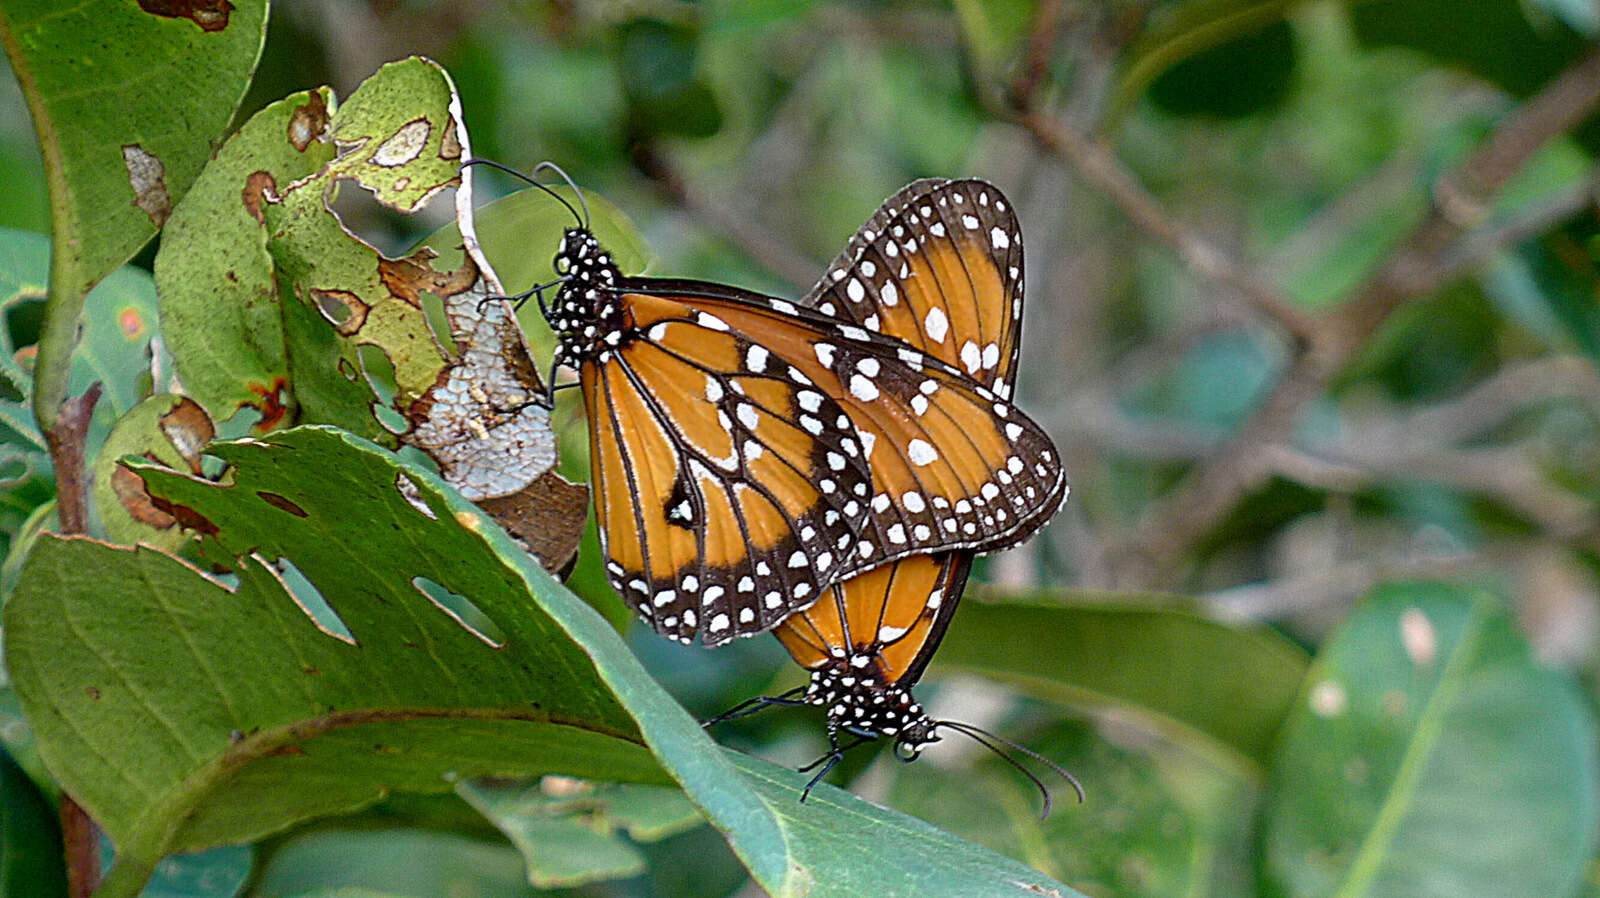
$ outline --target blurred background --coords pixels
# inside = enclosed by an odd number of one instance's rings
[[[549,159],[632,217],[656,255],[649,274],[718,280],[780,295],[800,295],[883,199],[917,176],[986,177],[1007,192],[1022,219],[1028,291],[1017,401],[1052,433],[1067,460],[1073,496],[1051,526],[1026,546],[979,563],[973,589],[1127,590],[1191,595],[1216,614],[1268,623],[1312,650],[1374,583],[1419,575],[1465,581],[1506,598],[1540,660],[1592,683],[1600,621],[1600,306],[1596,300],[1597,9],[1591,0],[1396,0],[1300,3],[1205,0],[854,2],[767,0],[419,3],[292,0],[275,4],[260,68],[240,118],[293,91],[326,83],[345,96],[384,62],[417,53],[439,60],[457,81],[474,154],[525,170]],[[935,660],[925,690],[938,713],[977,722],[1064,761],[1112,801],[1059,810],[1048,845],[1016,832],[1034,797],[1018,777],[964,745],[930,753],[908,782],[889,758],[854,754],[835,780],[1013,854],[1095,895],[1244,894],[1254,872],[1244,845],[1260,780],[1170,736],[1105,715],[1072,714],[974,679],[941,676]],[[344,883],[421,894],[528,895],[517,854],[486,826],[462,835],[398,798],[357,821],[334,821],[282,839],[255,883],[262,895]],[[696,714],[801,681],[774,640],[751,640],[713,653],[684,649],[634,629],[630,643]],[[649,845],[650,874],[569,892],[587,895],[756,895],[719,837],[702,826]],[[26,109],[10,77],[0,79],[0,226],[49,232],[44,185]],[[722,740],[782,763],[803,764],[823,751],[820,719],[803,711],[772,713],[726,729]],[[404,250],[448,219],[396,217],[346,190],[346,223],[390,253]],[[574,587],[604,609],[615,609],[598,578],[580,568]],[[567,407],[560,426],[581,444],[582,415]],[[1197,851],[1217,862],[1201,877],[1191,867]],[[489,192],[515,189],[510,179],[485,178]]]

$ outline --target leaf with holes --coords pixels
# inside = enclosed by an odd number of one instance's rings
[[[109,540],[122,544],[144,543],[172,551],[190,539],[173,516],[151,502],[140,477],[119,463],[124,456],[132,455],[177,468],[186,468],[198,476],[201,472],[201,452],[216,436],[215,427],[206,412],[193,399],[164,393],[147,400],[117,420],[91,468],[90,495],[95,512]]]
[[[277,282],[260,209],[268,185],[292,183],[321,169],[335,154],[335,147],[320,140],[335,101],[329,88],[294,94],[257,112],[220,149],[169,218],[153,268],[160,295],[162,327],[187,393],[223,421],[248,406],[260,412],[262,430],[279,425],[296,407],[293,391],[287,388],[289,374]]]
[[[149,465],[136,465],[148,488],[184,524],[207,534],[210,556],[232,567],[225,583],[155,549],[115,547],[84,538],[41,537],[3,614],[5,662],[46,764],[103,826],[121,853],[106,882],[127,895],[165,854],[257,839],[314,817],[359,809],[390,791],[441,792],[451,788],[444,774],[522,776],[550,774],[679,786],[732,844],[757,881],[774,894],[851,895],[892,891],[907,877],[929,895],[1029,894],[1022,886],[1065,889],[991,853],[828,788],[799,804],[804,777],[754,760],[730,760],[645,673],[604,620],[539,569],[472,505],[370,443],[329,428],[309,427],[211,447],[210,453],[232,467],[224,485]],[[870,834],[886,827],[940,858],[922,874],[858,850]]]
[[[264,42],[267,6],[265,0],[188,7],[193,14],[183,15],[184,4],[114,2],[99,0],[65,5],[43,0],[8,0],[0,5],[0,37],[32,114],[52,198],[53,251],[50,319],[39,391],[50,410],[67,394],[65,379],[84,293],[105,275],[122,265],[157,231],[201,170],[246,90]]]
[[[1594,715],[1572,678],[1538,666],[1508,615],[1492,598],[1442,582],[1385,586],[1359,607],[1323,648],[1310,672],[1307,687],[1277,749],[1263,832],[1263,869],[1276,895],[1452,896],[1474,894],[1530,898],[1573,894],[1589,862],[1596,819],[1597,753]]]

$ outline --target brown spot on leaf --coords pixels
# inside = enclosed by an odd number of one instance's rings
[[[563,576],[570,571],[588,514],[589,490],[585,485],[571,483],[553,471],[547,471],[522,490],[507,496],[481,500],[476,503],[521,543],[548,570]]]
[[[31,372],[33,364],[38,352],[37,345],[30,345],[17,350],[12,357],[19,367],[26,371]]]
[[[399,754],[403,751],[399,748],[391,746],[375,745],[373,749],[375,753],[384,754]]]
[[[299,745],[286,745],[267,752],[267,754],[279,756],[303,756],[307,754]]]
[[[316,667],[310,666],[303,666],[302,670],[305,675],[312,676],[318,676],[322,675],[322,671]]]
[[[308,514],[305,510],[289,499],[281,495],[265,491],[257,491],[258,497],[268,504],[288,513],[301,518],[307,518]]]
[[[282,400],[282,392],[287,388],[284,378],[275,378],[270,388],[262,384],[252,383],[248,385],[248,389],[259,397],[259,403],[246,403],[261,413],[261,418],[254,426],[255,431],[263,433],[269,432],[282,423],[287,413],[287,408]]]
[[[325,101],[320,90],[313,90],[306,104],[296,107],[287,126],[287,138],[297,151],[304,152],[312,142],[325,132],[329,118]]]
[[[171,502],[161,497],[151,495],[150,500],[155,507],[176,519],[177,523],[184,528],[210,536],[214,536],[219,532],[219,528],[206,517],[190,507]]]
[[[145,317],[139,309],[131,307],[125,307],[119,312],[118,319],[119,325],[126,338],[130,340],[136,340],[145,335],[147,329]]]
[[[260,208],[264,202],[268,203],[277,202],[275,178],[268,171],[256,171],[247,176],[241,195],[242,202],[249,213],[259,223],[264,224],[264,217]]]
[[[312,288],[309,292],[315,305],[324,318],[334,325],[339,334],[346,336],[351,336],[359,332],[365,322],[371,306],[362,300],[353,292],[341,290],[324,290]]]
[[[152,224],[159,228],[163,225],[171,210],[171,202],[164,180],[164,166],[160,159],[137,144],[129,144],[121,147],[130,185],[134,193],[133,204],[146,213]]]
[[[176,517],[156,506],[147,490],[141,475],[120,464],[112,471],[111,486],[114,494],[125,510],[136,521],[163,530],[169,529],[177,523]],[[147,459],[154,461],[152,456],[146,455]]]
[[[234,7],[228,0],[137,0],[140,8],[150,14],[163,17],[190,19],[205,32],[215,32],[223,30],[227,27],[230,13]]]
[[[438,255],[432,249],[424,247],[410,256],[400,259],[378,259],[379,278],[390,294],[416,307],[421,307],[421,292],[429,292],[444,299],[472,288],[479,278],[478,269],[470,257],[466,257],[461,267],[453,271],[443,272],[436,271],[429,262]]]
[[[216,436],[215,426],[209,415],[198,403],[187,397],[178,400],[169,411],[159,418],[158,426],[165,437],[188,465],[191,473],[197,476],[201,475],[201,456],[205,448]]]
[[[98,701],[101,697],[101,691],[96,686],[89,686],[84,689],[86,695],[92,700]]]
[[[457,125],[452,115],[447,121],[441,140],[439,155],[441,159],[452,160],[460,159],[462,155],[462,148],[457,131]]]
[[[424,117],[418,117],[402,126],[373,152],[370,161],[375,165],[388,168],[401,166],[414,161],[421,153],[425,146],[431,131],[431,123]]]

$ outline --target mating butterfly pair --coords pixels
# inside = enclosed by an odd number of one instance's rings
[[[1008,547],[1031,536],[1057,509],[1067,490],[1055,449],[1043,430],[1010,404],[1022,305],[1022,247],[1015,214],[997,188],[982,181],[921,180],[896,193],[859,231],[819,283],[798,304],[708,282],[625,277],[586,227],[569,229],[555,260],[562,287],[544,312],[558,339],[555,361],[577,368],[590,426],[592,486],[610,583],[662,635],[713,646],[773,629],[797,662],[813,672],[809,687],[764,703],[809,703],[827,706],[831,753],[817,779],[841,756],[840,733],[894,737],[901,757],[912,757],[945,726],[979,737],[966,725],[929,719],[910,694],[950,619],[976,552]]]

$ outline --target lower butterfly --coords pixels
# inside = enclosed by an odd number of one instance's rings
[[[542,310],[557,335],[555,362],[577,368],[588,420],[596,514],[610,583],[653,629],[672,638],[714,646],[770,630],[848,577],[908,556],[959,549],[989,552],[1027,539],[1056,511],[1067,489],[1056,451],[1045,431],[1010,403],[1009,383],[985,384],[1016,352],[1014,334],[988,323],[981,310],[1000,305],[1020,306],[1020,240],[1014,217],[996,190],[943,190],[905,208],[882,228],[864,227],[849,244],[866,248],[849,265],[830,269],[814,293],[838,296],[813,308],[715,283],[625,276],[586,226],[568,229],[556,258],[559,292]],[[851,317],[840,303],[875,307],[876,313]]]

